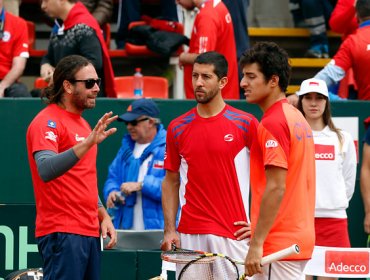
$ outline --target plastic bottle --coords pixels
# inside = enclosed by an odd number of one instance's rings
[[[133,77],[133,81],[134,95],[135,98],[142,98],[143,96],[143,76],[141,72],[141,68],[135,68],[135,73]]]

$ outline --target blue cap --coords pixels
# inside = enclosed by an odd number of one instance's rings
[[[128,107],[126,113],[125,113],[118,117],[117,121],[124,121],[129,122],[135,120],[141,116],[147,116],[155,118],[159,118],[159,109],[155,102],[151,99],[141,98],[132,102]]]

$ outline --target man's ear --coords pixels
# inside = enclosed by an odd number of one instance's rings
[[[269,83],[270,83],[272,87],[276,87],[279,86],[279,76],[275,75],[272,75],[269,81]]]
[[[72,87],[72,83],[68,82],[70,81],[64,80],[63,82],[63,86],[64,92],[66,92],[68,94],[72,94],[73,90]]]
[[[222,89],[225,87],[228,82],[228,78],[226,77],[222,77],[219,82],[219,88]]]

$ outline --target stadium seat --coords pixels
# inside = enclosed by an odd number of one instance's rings
[[[35,25],[34,23],[30,21],[26,21],[27,25],[29,41],[28,39],[29,49],[30,56],[39,57],[45,55],[46,51],[47,50],[36,50],[35,47],[36,33],[35,29]]]
[[[144,76],[143,79],[144,86],[143,87],[143,97],[159,98],[163,98],[168,99],[168,83],[167,79],[163,77],[151,76]],[[117,93],[117,98],[134,98],[133,89],[133,76],[119,76],[114,78],[115,81],[115,85]]]
[[[43,78],[39,77],[37,77],[34,82],[34,88],[36,89],[40,89],[44,88],[48,86],[48,82],[46,82]]]

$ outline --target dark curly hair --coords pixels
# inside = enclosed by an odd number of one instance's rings
[[[240,59],[239,64],[242,70],[246,65],[255,63],[258,64],[259,69],[263,74],[267,82],[274,75],[279,76],[279,86],[282,91],[286,92],[289,83],[291,72],[291,68],[288,55],[286,51],[273,42],[258,42],[251,48],[245,51]]]

